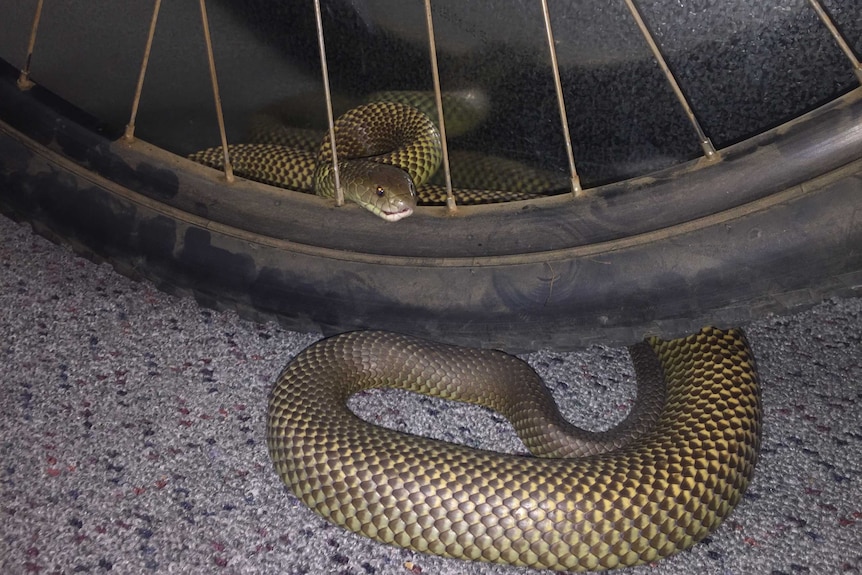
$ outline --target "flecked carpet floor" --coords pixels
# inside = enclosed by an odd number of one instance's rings
[[[378,544],[333,527],[298,503],[272,471],[264,441],[265,403],[270,385],[287,360],[317,337],[241,320],[233,313],[216,313],[115,274],[109,266],[92,264],[0,216],[0,401],[0,573],[245,573],[385,575],[527,573],[532,571],[433,558]],[[796,316],[767,319],[746,327],[764,383],[765,425],[763,450],[753,484],[741,504],[714,534],[690,550],[656,564],[630,569],[631,574],[829,574],[862,572],[862,299],[831,301]],[[581,425],[601,427],[621,419],[632,398],[631,372],[624,349],[596,347],[577,353],[540,352],[527,356],[559,398],[568,417]],[[354,410],[382,424],[482,447],[518,451],[522,449],[504,420],[481,409],[434,401],[400,393],[374,393],[354,399]]]

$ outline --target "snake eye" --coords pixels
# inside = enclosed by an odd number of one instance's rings
[[[383,186],[378,185],[376,189],[376,193],[378,197],[383,197],[385,194],[385,190],[383,187]]]

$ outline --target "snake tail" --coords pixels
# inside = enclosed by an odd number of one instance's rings
[[[707,328],[694,335],[669,341],[653,338],[629,348],[638,378],[638,399],[621,431],[593,441],[582,435],[562,420],[541,380],[523,361],[500,352],[453,347],[386,332],[353,332],[322,340],[299,354],[280,375],[269,398],[267,441],[275,469],[292,492],[308,506],[332,522],[379,541],[441,556],[558,570],[599,570],[651,562],[689,547],[717,528],[740,500],[751,479],[760,446],[761,428],[760,386],[752,354],[742,331]],[[495,453],[380,428],[355,416],[346,405],[349,395],[373,387],[394,387],[488,406],[506,415],[531,451],[544,457]],[[570,453],[586,453],[584,457],[558,457]]]

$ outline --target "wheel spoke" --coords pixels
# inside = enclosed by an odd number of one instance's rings
[[[809,0],[809,2],[816,13],[826,27],[830,32],[840,47],[851,63],[855,74],[861,85],[862,83],[862,64],[856,56],[849,44],[838,29],[819,1],[820,0]]]
[[[23,90],[29,90],[34,84],[29,78],[32,55],[34,50],[37,32],[41,16],[43,5],[43,0],[38,0],[37,6],[31,28],[31,32],[29,40],[26,59],[17,82],[18,87]]]
[[[154,9],[148,34],[141,66],[132,105],[130,120],[125,129],[124,138],[130,142],[134,140],[135,121],[137,114],[143,85],[151,51],[152,43],[156,27],[161,5],[161,0],[155,0]]]
[[[330,143],[332,152],[333,174],[333,178],[336,196],[336,205],[340,206],[344,204],[344,194],[341,185],[334,129],[334,116],[325,46],[323,31],[322,16],[320,4],[320,0],[315,0],[314,3],[317,31],[317,35],[320,55],[322,78],[327,111]]]
[[[624,0],[659,65],[682,107],[696,133],[701,146],[707,159],[712,159],[716,157],[716,151],[709,137],[705,134],[681,88],[670,69],[655,39],[647,27],[633,0]]]
[[[572,142],[569,129],[560,72],[557,58],[556,47],[550,19],[548,4],[547,0],[542,0],[542,7],[547,38],[556,93],[559,109],[561,124],[569,166],[572,190],[573,196],[577,197],[583,195],[578,174],[576,170]]]
[[[444,116],[436,46],[436,39],[434,31],[431,4],[431,0],[424,0],[426,20],[429,42],[429,52],[431,63],[431,67],[440,134],[441,138],[442,163],[444,171],[447,207],[450,212],[456,212],[457,206],[453,191]]]
[[[206,10],[205,0],[200,0],[200,7],[205,41],[208,58],[211,81],[217,116],[224,155],[224,171],[227,182],[234,182],[234,177],[232,167],[230,161],[223,113],[222,109],[213,51],[209,27],[209,23]]]

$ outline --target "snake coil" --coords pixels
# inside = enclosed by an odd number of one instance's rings
[[[358,204],[387,221],[397,221],[412,214],[416,205],[447,205],[448,193],[445,186],[431,181],[441,163],[442,153],[440,134],[431,118],[409,102],[418,98],[414,92],[405,97],[388,91],[377,96],[390,99],[375,100],[350,109],[335,121],[333,129],[335,137],[340,179],[345,198]],[[335,196],[330,136],[286,126],[274,117],[264,115],[255,119],[250,134],[252,142],[228,145],[233,172],[240,176],[272,185],[329,197]],[[467,185],[452,191],[458,203],[470,205],[533,199],[561,192],[566,186],[565,178],[526,166],[515,161],[471,152],[450,153],[450,168],[460,167],[453,177]],[[189,159],[217,169],[223,169],[224,149],[213,147],[190,154]],[[450,106],[454,111],[464,106]],[[320,142],[309,147],[309,142]]]
[[[669,341],[652,338],[629,348],[638,378],[638,401],[627,419],[615,429],[594,437],[565,423],[537,375],[524,362],[500,352],[453,347],[386,332],[352,332],[320,341],[297,356],[280,375],[270,395],[267,438],[275,469],[290,489],[306,504],[328,520],[379,541],[442,556],[559,570],[597,570],[650,562],[689,547],[715,529],[740,500],[749,483],[758,456],[761,433],[760,388],[753,357],[742,331],[707,328],[695,335]],[[349,395],[373,387],[394,387],[487,406],[505,415],[535,457],[495,453],[427,439],[375,426],[358,418],[346,407]]]

